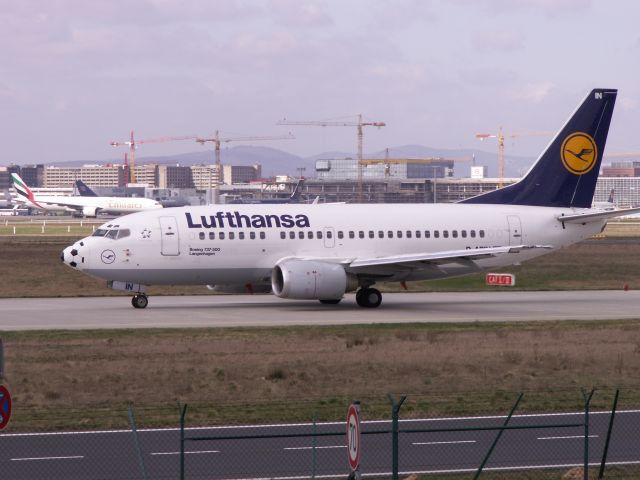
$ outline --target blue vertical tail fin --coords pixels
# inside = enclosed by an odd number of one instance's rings
[[[76,182],[76,186],[80,195],[80,196],[93,197],[97,197],[98,195],[89,187],[82,181],[81,180],[77,180]]]
[[[591,208],[593,198],[617,93],[615,89],[594,89],[585,99],[524,177],[515,184],[462,201],[461,203],[529,205],[537,206]]]

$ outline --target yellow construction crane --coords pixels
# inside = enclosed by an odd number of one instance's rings
[[[196,141],[202,145],[208,142],[214,143],[215,151],[215,171],[218,179],[215,183],[215,185],[210,185],[213,194],[212,197],[212,203],[216,204],[219,203],[219,187],[221,176],[221,144],[226,143],[240,141],[256,141],[271,140],[292,139],[296,138],[292,134],[277,136],[250,136],[228,137],[221,137],[219,132],[217,129],[213,136],[208,138],[200,137],[195,137]],[[213,183],[212,176],[211,178],[211,183]]]
[[[137,140],[134,139],[134,131],[131,129],[130,136],[130,140],[126,141],[113,141],[109,144],[114,147],[125,146],[129,147],[129,177],[128,181],[131,183],[135,183],[135,151],[138,145],[152,143],[159,143],[171,141],[186,140],[194,139],[197,137],[192,135],[188,136],[184,136],[168,137],[168,136],[149,139]]]
[[[367,122],[363,121],[362,114],[357,114],[357,121],[290,121],[285,119],[278,122],[279,125],[319,126],[323,127],[332,126],[353,126],[357,127],[357,143],[358,151],[357,155],[358,165],[358,189],[357,196],[358,202],[362,202],[362,167],[361,163],[363,159],[363,127],[368,126],[374,126],[380,128],[386,126],[386,123],[382,122]]]
[[[505,136],[503,133],[502,127],[500,126],[497,134],[495,133],[476,133],[475,137],[483,141],[490,138],[497,138],[498,142],[498,181],[499,187],[502,187],[504,182],[504,152]],[[548,136],[553,134],[555,132],[543,131],[539,131],[537,132],[532,132],[518,133],[507,135],[507,138],[514,138],[532,136]]]

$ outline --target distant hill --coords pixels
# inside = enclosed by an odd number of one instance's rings
[[[315,160],[320,159],[343,158],[356,158],[357,153],[332,151],[305,157],[301,157],[278,149],[260,146],[235,146],[221,149],[221,160],[222,164],[245,165],[261,164],[264,177],[287,174],[297,176],[300,168],[305,168],[304,177],[315,177]],[[444,157],[449,158],[466,157],[470,158],[475,155],[475,164],[489,166],[489,176],[497,176],[497,152],[488,152],[470,149],[442,149],[416,145],[406,145],[389,148],[389,157],[394,158],[411,158]],[[151,163],[190,166],[188,165],[210,164],[214,162],[214,152],[211,148],[199,151],[167,156],[138,156],[136,160],[137,164]],[[505,177],[519,177],[523,175],[535,159],[527,157],[505,156]],[[456,163],[455,173],[456,177],[469,176],[470,161]],[[71,167],[95,162],[87,161],[77,161],[73,162],[59,162],[50,165]],[[386,150],[366,154],[365,158],[385,158]],[[120,159],[113,159],[110,163],[121,163]]]

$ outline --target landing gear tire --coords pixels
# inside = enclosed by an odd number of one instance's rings
[[[356,301],[359,306],[365,308],[377,308],[381,304],[382,300],[382,296],[380,291],[374,288],[362,288],[356,292]]]
[[[148,303],[148,299],[146,295],[142,294],[138,294],[138,295],[133,296],[131,302],[133,307],[136,308],[142,309],[147,307]]]
[[[340,303],[342,299],[341,298],[339,299],[319,299],[320,303],[324,304],[333,305]]]

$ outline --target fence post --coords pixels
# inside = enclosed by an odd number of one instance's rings
[[[502,428],[498,432],[498,433],[475,475],[473,480],[477,480],[480,476],[484,468],[497,444],[499,440],[504,432],[504,428],[508,425],[523,396],[523,393],[520,393],[518,398],[516,401],[507,417],[503,423]]]
[[[589,466],[589,410],[590,402],[594,393],[595,393],[595,389],[592,388],[588,396],[586,392],[583,387],[582,394],[585,404],[584,438],[584,454],[583,479],[588,480],[589,476],[588,470]]]
[[[129,420],[132,431],[134,442],[143,479],[147,480],[147,475],[144,460],[140,446],[139,441],[133,408],[131,404],[128,407],[128,412]]]
[[[3,341],[1,337],[0,338],[0,384],[4,379],[4,352]]]
[[[398,402],[397,402],[391,394],[387,394],[392,406],[392,480],[398,480],[399,476],[399,412],[402,405],[406,399],[406,396],[402,396]]]
[[[318,432],[317,416],[314,412],[313,417],[313,454],[312,461],[311,478],[316,478],[316,460],[317,462],[316,454],[317,456],[316,449],[317,438],[316,436]]]
[[[185,405],[179,406],[180,410],[180,479],[184,480],[185,476],[185,447],[184,449],[185,441],[184,431],[185,425],[185,417],[187,409],[187,404],[183,404]]]
[[[609,424],[601,463],[599,473],[598,480],[601,480],[603,477],[606,463],[612,430],[615,416],[616,412],[619,395],[619,389],[616,389],[616,391],[612,408],[610,420]]]

